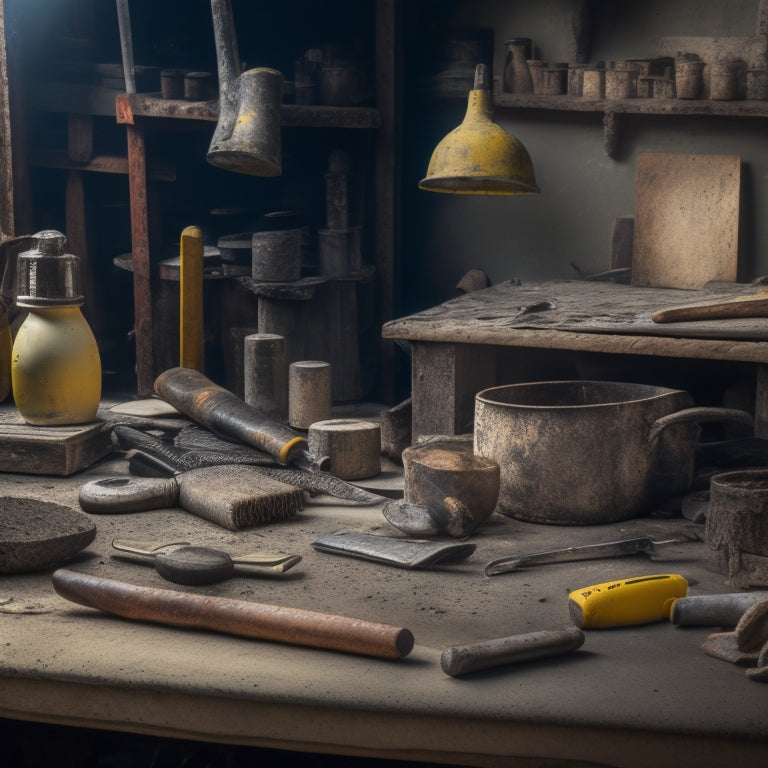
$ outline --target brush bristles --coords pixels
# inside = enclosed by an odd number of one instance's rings
[[[237,530],[289,519],[303,508],[304,494],[302,490],[261,474],[257,468],[245,465],[232,465],[200,468],[178,476],[180,488],[179,503],[184,509],[230,530]]]
[[[247,499],[232,505],[231,514],[236,529],[246,528],[273,522],[283,521],[294,517],[303,506],[304,495],[301,490],[292,488],[288,491],[256,499]]]

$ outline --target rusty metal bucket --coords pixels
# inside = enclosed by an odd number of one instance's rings
[[[689,392],[646,385],[591,381],[562,381],[518,384],[489,388],[475,395],[474,452],[498,461],[502,472],[497,512],[526,521],[554,524],[599,524],[629,519],[652,511],[653,505],[666,498],[686,492],[691,485],[700,421],[731,420],[752,425],[750,414],[732,409],[694,407]]]

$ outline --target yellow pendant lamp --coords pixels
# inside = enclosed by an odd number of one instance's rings
[[[535,179],[532,162],[526,149],[518,139],[492,121],[492,95],[487,85],[487,67],[481,64],[476,67],[474,87],[469,93],[467,110],[463,122],[443,139],[434,150],[427,171],[427,175],[419,184],[420,189],[441,193],[502,195],[540,193]]]

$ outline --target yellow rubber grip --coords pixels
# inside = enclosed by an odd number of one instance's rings
[[[287,463],[289,454],[293,448],[297,445],[306,443],[306,439],[302,436],[297,436],[284,444],[280,450],[278,458],[282,463]]]
[[[569,594],[569,609],[571,617],[575,624],[582,628],[603,628],[634,625],[659,621],[669,617],[674,600],[687,594],[688,582],[680,574],[656,574],[599,584],[575,590]]]

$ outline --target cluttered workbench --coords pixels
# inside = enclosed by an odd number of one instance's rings
[[[631,356],[672,358],[754,364],[756,370],[755,433],[764,435],[766,427],[764,374],[768,356],[768,322],[764,307],[747,316],[702,314],[688,321],[654,322],[653,314],[675,307],[724,303],[733,306],[746,299],[764,298],[764,289],[748,284],[718,282],[697,290],[635,286],[611,282],[575,280],[519,284],[511,280],[457,297],[429,309],[383,324],[383,337],[407,341],[412,351],[413,370],[412,385],[414,436],[458,433],[472,427],[475,393],[487,386],[514,380],[521,372],[503,371],[502,352],[517,349],[539,350],[621,356],[626,362]]]
[[[0,580],[0,718],[317,753],[482,766],[540,765],[679,766],[765,765],[768,754],[767,687],[747,678],[744,667],[707,655],[701,644],[720,627],[680,626],[667,620],[606,629],[584,629],[584,644],[570,652],[451,677],[440,666],[444,649],[485,640],[575,627],[568,608],[569,592],[585,586],[655,574],[678,574],[687,581],[689,596],[731,592],[724,575],[707,570],[701,524],[680,516],[647,516],[616,523],[582,526],[538,525],[494,514],[463,540],[436,539],[445,543],[475,545],[464,557],[413,569],[328,553],[312,546],[319,536],[345,530],[401,538],[376,505],[361,505],[331,496],[315,494],[295,515],[234,532],[175,506],[128,514],[81,513],[96,529],[91,542],[64,562],[29,573],[5,573]],[[54,574],[61,572],[187,595],[211,596],[356,619],[408,630],[415,640],[411,651],[391,659],[128,618],[76,604],[53,589]],[[126,559],[113,547],[114,540],[183,541],[238,554],[261,550],[302,557],[298,564],[281,574],[264,569],[255,577],[237,575],[212,585],[184,585],[164,580],[153,566]],[[131,476],[130,453],[112,451],[82,470],[61,477],[17,472],[0,474],[0,494],[79,509],[79,490],[88,482]],[[491,576],[483,570],[489,562],[512,555],[634,537],[675,541],[653,554],[541,565]],[[129,417],[130,426],[173,434],[189,425],[181,415],[160,420]],[[398,496],[398,466],[386,464],[384,474],[367,482],[368,489],[389,497]],[[108,424],[126,420],[103,402],[98,418]]]

